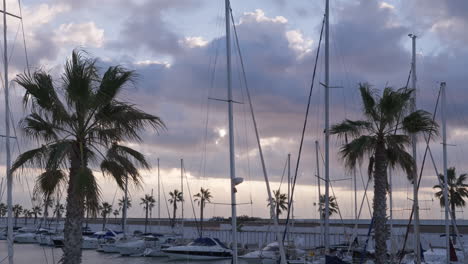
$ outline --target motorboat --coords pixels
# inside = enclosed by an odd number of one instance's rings
[[[215,238],[202,237],[196,239],[188,244],[184,246],[175,246],[167,248],[162,250],[162,252],[166,253],[168,257],[172,259],[199,260],[225,259],[232,257],[232,250],[225,246],[222,242]]]
[[[56,234],[57,233],[51,230],[43,229],[44,230],[39,230],[37,234],[36,235],[36,239],[39,244],[43,246],[54,246],[53,239],[53,238]]]
[[[162,236],[164,237],[159,237],[147,238],[145,241],[145,250],[143,254],[143,256],[148,257],[166,257],[167,255],[163,250],[167,249],[170,247],[176,246],[179,240],[179,239],[174,236]]]
[[[239,257],[239,258],[243,259],[247,261],[252,261],[257,262],[260,260],[279,260],[280,256],[280,252],[278,242],[274,242],[269,244],[263,248],[259,250],[253,251]],[[297,260],[302,263],[304,262],[304,257],[306,254],[305,250],[298,249],[291,243],[284,243],[285,248],[287,257],[289,262],[293,262]]]
[[[23,228],[19,229],[17,234],[14,237],[14,242],[16,243],[20,243],[29,244],[38,243],[38,241],[36,238],[37,234],[35,229],[26,228]]]

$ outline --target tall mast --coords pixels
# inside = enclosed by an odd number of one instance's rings
[[[443,190],[445,209],[445,222],[446,244],[446,263],[450,263],[450,241],[449,220],[450,222],[449,215],[449,210],[448,187],[448,174],[447,169],[448,171],[447,158],[447,150],[446,117],[446,83],[442,81],[441,86],[441,105],[442,127],[443,149],[443,161],[444,179]]]
[[[288,198],[288,206],[292,206],[291,196],[290,191],[291,193],[291,182],[290,165],[290,160],[291,154],[289,153],[287,157],[287,166],[288,184],[288,194],[287,192]],[[287,236],[288,238],[288,243],[291,240],[289,232],[288,232]],[[289,228],[288,229],[289,231]]]
[[[8,252],[8,258],[9,264],[13,264],[14,262],[13,257],[14,253],[13,244],[13,225],[12,196],[13,180],[12,175],[10,171],[11,164],[10,141],[10,120],[9,97],[9,90],[8,67],[8,56],[7,33],[7,17],[6,0],[3,0],[3,15],[4,37],[3,35],[4,43],[4,69],[5,111],[5,128],[6,138],[5,136],[6,144],[6,165],[7,187],[7,203],[8,211],[7,230]]]
[[[160,194],[160,162],[159,158],[157,158],[158,172],[158,223],[159,229],[161,225],[160,222],[161,217],[160,214],[160,207],[161,203]]]
[[[181,192],[182,196],[181,209],[181,216],[182,224],[183,226],[184,220],[184,197],[183,188],[184,190],[183,185],[183,159],[180,160],[181,164],[181,168],[180,166],[181,174]]]
[[[389,195],[389,212],[390,232],[390,259],[392,262],[393,258],[394,249],[393,230],[393,198],[392,191],[393,193],[392,178],[392,170],[390,169],[388,169],[389,187],[389,191],[388,189]]]
[[[321,196],[321,185],[320,181],[321,181],[320,175],[319,158],[319,149],[318,151],[319,146],[319,142],[317,141],[315,141],[316,157],[316,167],[317,181],[319,204],[319,209],[320,229],[321,234],[320,239],[320,246],[324,241],[324,235],[323,230],[324,232],[323,225],[323,217],[322,219],[323,211],[322,204],[320,200]]]
[[[325,150],[325,226],[324,233],[325,231],[324,240],[325,252],[328,253],[329,251],[329,139],[330,135],[329,126],[329,0],[326,0],[325,21],[325,88]]]
[[[413,190],[413,199],[414,221],[414,239],[415,259],[417,264],[421,263],[420,233],[419,228],[419,215],[418,192],[417,153],[416,134],[411,135],[412,147],[412,154],[414,161],[414,165]],[[411,112],[414,112],[416,109],[416,84],[417,80],[416,69],[416,40],[417,36],[413,34],[408,35],[412,40],[412,89],[414,89],[413,96],[411,103]]]
[[[235,146],[234,141],[234,128],[233,130],[234,123],[233,118],[232,91],[231,52],[230,19],[230,15],[231,9],[229,0],[225,0],[226,39],[227,69],[228,109],[229,131],[229,147],[230,167],[231,189],[231,201],[232,221],[231,225],[232,231],[232,241],[233,259],[232,264],[237,264],[238,260],[237,239],[237,227],[236,196],[236,192],[235,187],[236,183],[235,178],[236,178],[235,169],[235,154],[234,150]]]

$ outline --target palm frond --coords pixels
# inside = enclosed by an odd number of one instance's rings
[[[367,131],[371,131],[374,129],[371,123],[367,121],[359,120],[355,121],[347,119],[340,123],[332,126],[330,132],[331,134],[335,134],[339,136],[339,137],[343,137],[347,135],[354,137],[358,137]]]
[[[63,189],[67,181],[67,178],[65,172],[61,170],[47,170],[38,176],[33,192],[38,195],[42,195],[46,199],[51,197],[61,189]]]
[[[375,92],[368,83],[362,83],[360,84],[359,85],[359,89],[363,103],[363,107],[364,113],[368,118],[375,121],[379,119],[378,115],[375,108],[376,107],[376,103]]]
[[[340,156],[344,159],[346,167],[351,170],[355,168],[357,163],[362,163],[363,159],[366,155],[368,156],[372,156],[375,148],[376,140],[373,136],[362,135],[348,143],[343,145],[340,150]]]
[[[438,135],[438,130],[439,126],[437,122],[433,121],[431,114],[429,112],[422,110],[418,110],[412,113],[411,113],[403,119],[402,126],[403,130],[410,134],[425,133],[436,135]]]

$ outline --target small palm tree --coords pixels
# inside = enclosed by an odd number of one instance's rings
[[[456,176],[456,171],[455,167],[452,167],[447,170],[448,186],[448,199],[450,206],[451,213],[454,220],[456,219],[456,208],[459,207],[461,208],[466,206],[465,198],[468,198],[468,184],[464,182],[466,181],[468,176],[466,173]],[[445,203],[443,191],[444,186],[436,185],[432,188],[439,190],[435,193],[435,197],[439,199],[441,207],[445,208]],[[440,177],[442,183],[445,183],[444,176],[443,174],[439,174],[439,179]],[[451,226],[452,230],[451,232],[454,233],[453,226]]]
[[[34,224],[36,224],[38,216],[41,216],[42,214],[42,208],[39,206],[34,206],[31,210],[31,212],[34,217]]]
[[[25,209],[21,212],[23,213],[24,221],[24,225],[27,226],[28,219],[31,215],[31,211],[27,209]]]
[[[115,222],[117,222],[117,218],[120,213],[120,210],[116,209],[113,211],[113,213]]]
[[[17,220],[20,216],[23,211],[23,207],[21,205],[17,204],[15,204],[12,208],[13,213],[15,220],[15,226],[17,226]]]
[[[63,213],[64,215],[65,209],[65,208],[63,204],[59,203],[57,203],[54,208],[53,213],[55,216],[57,220],[58,223],[62,217]]]
[[[273,206],[274,206],[276,213],[277,218],[279,219],[279,217],[285,209],[286,211],[288,207],[288,202],[287,195],[283,193],[280,192],[280,190],[273,190]],[[268,204],[267,205],[268,207],[272,205],[268,198],[267,200]]]
[[[200,235],[202,238],[203,229],[204,209],[207,202],[209,203],[211,202],[211,198],[213,197],[210,192],[209,189],[205,189],[201,187],[200,190],[200,192],[194,195],[194,201],[197,202],[200,207]]]
[[[119,211],[120,210],[122,210],[122,213],[124,208],[125,202],[125,197],[123,196],[122,198],[118,200]],[[128,211],[132,206],[132,201],[130,197],[128,197],[127,200],[127,217],[128,215]],[[124,219],[125,215],[123,213],[122,216],[121,222],[122,228],[124,225]]]
[[[7,208],[6,204],[2,203],[0,203],[0,218],[2,218],[6,216],[7,212]]]
[[[359,88],[363,104],[363,111],[364,119],[355,121],[347,120],[333,126],[330,132],[337,135],[345,141],[340,150],[340,155],[344,159],[346,168],[352,171],[357,168],[357,163],[361,163],[365,157],[369,158],[369,175],[373,176],[374,182],[373,216],[375,229],[375,255],[377,264],[386,263],[387,253],[386,240],[388,239],[387,222],[387,172],[388,166],[392,167],[399,166],[404,170],[410,180],[415,178],[416,172],[413,158],[405,149],[411,145],[411,135],[422,133],[437,133],[438,125],[431,119],[431,114],[423,110],[409,111],[414,90],[402,88],[397,90],[387,87],[381,96],[367,84],[361,84]],[[347,142],[349,136],[352,141]]]
[[[122,198],[118,200],[118,205],[120,209],[123,209],[125,202],[125,197],[122,197]],[[132,207],[132,203],[131,198],[127,198],[127,210],[131,208]]]
[[[111,66],[101,75],[95,59],[87,58],[84,53],[75,50],[67,61],[59,81],[54,81],[51,75],[43,70],[19,75],[15,81],[25,90],[23,100],[29,114],[19,123],[24,133],[41,146],[27,151],[18,156],[11,169],[12,173],[25,166],[31,166],[42,170],[36,184],[41,192],[49,195],[61,189],[67,192],[67,201],[66,220],[64,226],[64,244],[62,260],[63,264],[75,264],[81,262],[82,252],[79,246],[82,241],[82,224],[84,220],[85,201],[88,206],[88,210],[96,212],[99,206],[101,193],[94,171],[99,170],[114,180],[120,188],[124,188],[125,179],[129,178],[136,184],[140,183],[140,168],[149,169],[150,167],[143,154],[123,144],[127,141],[141,142],[140,132],[148,126],[158,132],[166,127],[159,117],[144,112],[136,106],[118,98],[119,94],[135,80],[135,73],[120,66]]]
[[[143,209],[145,210],[145,232],[146,234],[147,230],[149,211],[155,206],[155,200],[153,196],[148,194],[145,194],[145,197],[141,198],[141,202],[140,205],[143,205]]]
[[[338,213],[339,208],[335,197],[333,196],[329,196],[329,217],[330,217],[334,214]],[[320,214],[320,216],[323,220],[325,217],[325,195],[321,195],[319,201],[319,205],[320,205],[318,210]],[[322,211],[320,209],[321,207]]]
[[[183,202],[183,193],[178,191],[176,188],[174,191],[169,192],[170,197],[172,197],[168,200],[173,206],[173,217],[171,225],[173,228],[175,225],[176,213],[178,206],[177,208],[177,203],[179,202]]]
[[[103,220],[102,230],[105,230],[105,227],[107,223],[107,218],[112,212],[112,205],[107,202],[103,202],[99,207],[100,215],[102,216]]]

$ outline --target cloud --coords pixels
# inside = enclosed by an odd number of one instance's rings
[[[81,46],[85,48],[88,47],[94,47],[98,48],[103,46],[104,40],[104,30],[97,27],[94,22],[87,22],[85,23],[76,24],[74,23],[64,24],[60,25],[58,29],[55,30],[55,41],[62,45]]]

